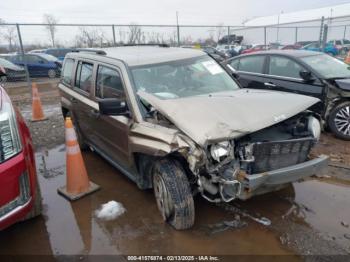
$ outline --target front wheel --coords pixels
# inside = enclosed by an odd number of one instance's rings
[[[331,112],[328,119],[328,124],[332,132],[339,138],[346,140],[350,140],[350,102],[345,102],[336,106]]]
[[[175,229],[180,230],[187,229],[193,226],[195,217],[194,201],[193,198],[188,180],[184,170],[178,162],[168,159],[163,159],[155,163],[153,171],[153,186],[158,208],[160,211],[164,220],[174,227]]]
[[[0,79],[0,83],[6,83],[8,81],[7,76],[3,75],[5,76],[1,76]]]

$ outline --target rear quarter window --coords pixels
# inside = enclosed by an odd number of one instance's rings
[[[72,59],[66,59],[64,63],[64,64],[62,72],[62,77],[61,81],[65,84],[70,86],[72,85],[73,75],[74,62],[76,62]]]

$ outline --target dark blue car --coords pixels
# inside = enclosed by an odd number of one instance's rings
[[[66,54],[75,50],[71,48],[49,48],[47,49],[41,49],[33,50],[28,53],[33,54],[38,54],[42,53],[51,55],[57,58],[58,60],[63,61],[65,57]]]
[[[50,78],[59,77],[61,72],[62,62],[55,57],[51,55],[40,53],[36,54],[25,54],[24,56],[20,55],[21,54],[6,57],[6,59],[18,65],[22,66],[27,65],[30,77],[48,77]]]

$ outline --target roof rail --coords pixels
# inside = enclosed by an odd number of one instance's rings
[[[108,54],[104,51],[100,49],[84,48],[78,48],[74,50],[71,51],[74,52],[89,52],[94,53],[100,55],[104,55]]]
[[[167,44],[124,44],[121,46],[154,46],[163,47],[167,47],[167,48],[171,46]]]

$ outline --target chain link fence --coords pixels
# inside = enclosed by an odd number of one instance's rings
[[[33,81],[44,84],[56,84],[59,80],[62,63],[65,53],[75,48],[99,48],[132,44],[166,44],[172,46],[180,46],[184,47],[198,45],[215,47],[224,36],[230,35],[243,36],[243,44],[264,44],[279,43],[284,45],[291,44],[301,41],[319,41],[322,26],[319,20],[305,25],[289,25],[257,27],[212,25],[197,26],[193,25],[145,25],[131,24],[127,25],[75,24],[0,24],[0,80],[7,89],[16,86],[30,86]],[[334,22],[328,25],[328,39],[342,39],[350,36],[350,31],[345,19],[342,24]],[[232,44],[232,38],[228,37],[221,44]]]

